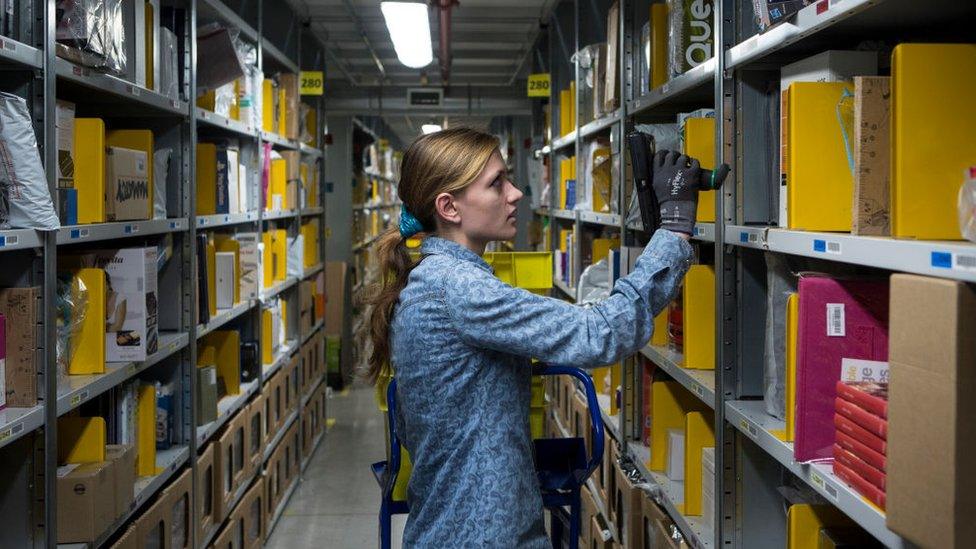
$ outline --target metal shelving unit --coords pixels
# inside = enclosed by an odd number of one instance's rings
[[[195,404],[197,339],[236,321],[245,337],[260,341],[259,301],[250,299],[218,313],[205,324],[196,323],[195,237],[198,231],[252,231],[261,229],[263,220],[271,219],[294,235],[301,220],[324,219],[324,188],[319,187],[317,206],[271,214],[256,210],[238,214],[195,216],[195,147],[199,131],[209,136],[239,138],[242,147],[259,148],[262,138],[276,148],[299,150],[322,182],[324,178],[324,149],[255,130],[245,122],[229,119],[195,106],[196,78],[196,29],[199,23],[215,21],[240,30],[241,39],[252,42],[273,66],[293,72],[324,67],[324,53],[316,40],[302,40],[299,18],[268,18],[268,26],[287,24],[287,28],[265,28],[265,14],[282,6],[259,0],[256,10],[236,11],[219,0],[165,0],[159,20],[175,27],[180,43],[179,95],[170,97],[116,76],[55,56],[56,0],[23,0],[12,4],[17,39],[0,36],[0,68],[4,68],[6,90],[26,98],[47,180],[57,211],[57,144],[55,126],[55,99],[74,101],[80,116],[101,116],[110,127],[146,127],[153,130],[156,146],[172,148],[166,199],[168,218],[67,226],[47,233],[24,229],[0,229],[0,253],[5,265],[4,286],[38,287],[36,341],[36,405],[0,410],[0,455],[5,463],[24,463],[22,471],[13,471],[0,500],[0,545],[54,548],[57,544],[57,417],[79,409],[85,414],[111,413],[122,385],[136,379],[164,380],[174,387],[175,446],[157,452],[157,475],[136,479],[133,504],[92,543],[64,545],[98,547],[110,545],[177,475],[188,469],[195,478],[197,450],[261,389],[262,379],[243,384],[241,394],[220,400],[218,421],[197,428]],[[154,245],[165,236],[169,261],[159,270],[159,349],[142,362],[107,363],[103,374],[58,376],[56,353],[56,276],[60,254],[74,254],[92,249]],[[322,328],[321,322],[305,334],[297,329],[287,353],[293,357],[301,342],[310,342]],[[324,106],[320,98],[303,98],[318,108],[318,128],[325,128]],[[320,275],[324,269],[321,263],[302,270],[302,279]],[[297,285],[298,276],[273,289],[277,294]],[[189,513],[191,524],[196,521],[196,503],[193,499]],[[245,160],[256,169],[257,155]],[[318,388],[325,376],[310,383]],[[200,539],[191,540],[193,547],[203,545]],[[296,408],[293,422],[301,420]],[[324,238],[319,254],[324,259]]]

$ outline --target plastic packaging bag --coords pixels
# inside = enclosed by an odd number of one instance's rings
[[[287,276],[301,277],[303,273],[304,245],[304,239],[303,235],[296,235],[295,237],[289,238],[286,264]]]
[[[789,296],[797,292],[797,277],[790,269],[787,258],[779,254],[766,252],[765,257],[767,269],[767,308],[764,343],[764,400],[767,413],[780,419],[785,419],[786,342],[786,323],[787,313],[786,306]]]
[[[635,130],[653,137],[656,150],[681,150],[681,135],[678,124],[641,124],[635,126]],[[643,230],[643,223],[641,218],[638,199],[636,193],[632,192],[628,210],[626,224],[637,228]],[[632,182],[627,183],[632,189]]]
[[[78,335],[87,313],[88,303],[88,293],[87,288],[82,280],[71,273],[59,273],[57,277],[56,296],[56,338],[56,352],[57,370],[59,378],[64,378],[67,374],[71,356],[71,345],[74,338]]]
[[[234,41],[238,33],[237,29],[227,29],[216,23],[211,23],[198,28],[197,53],[198,57],[197,92],[215,89],[246,75],[244,67]]]
[[[58,55],[80,64],[121,74],[125,72],[127,64],[122,0],[59,0],[57,4],[58,17],[56,35],[58,46]]]
[[[172,151],[172,148],[164,148],[154,151],[153,160],[154,177],[153,202],[153,219],[167,219],[166,199],[167,181],[169,170],[169,163]]]
[[[49,188],[41,162],[33,127],[25,99],[16,95],[0,92],[0,161],[0,207],[6,205],[6,209],[0,209],[0,228],[22,228],[42,230],[56,230],[60,228],[60,223],[52,201]]]
[[[968,170],[967,179],[963,184],[960,189],[958,197],[958,216],[961,235],[966,239],[972,242],[976,243],[976,166]]]
[[[175,99],[179,97],[179,70],[177,44],[177,39],[175,34],[168,28],[160,26],[159,33],[159,44],[160,72],[159,93],[167,97]]]
[[[609,297],[611,289],[610,272],[608,260],[604,259],[591,265],[584,269],[580,278],[577,290],[577,303],[581,304],[594,303]]]
[[[668,65],[669,74],[673,78],[682,74],[708,60],[713,54],[714,31],[713,26],[713,0],[667,0],[669,16]]]

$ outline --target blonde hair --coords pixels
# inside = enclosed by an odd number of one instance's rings
[[[461,127],[449,129],[425,135],[414,141],[403,155],[397,193],[405,208],[422,223],[425,233],[437,230],[435,199],[440,193],[455,193],[463,190],[478,178],[491,156],[499,147],[498,138],[474,129]],[[372,350],[368,359],[367,378],[373,384],[388,367],[390,356],[389,327],[394,307],[407,283],[410,272],[417,265],[411,259],[406,246],[406,238],[400,234],[399,228],[395,226],[383,234],[375,245],[383,279],[374,284],[364,302],[369,308],[369,335]]]

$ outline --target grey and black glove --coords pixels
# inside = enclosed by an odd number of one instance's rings
[[[662,228],[691,235],[696,221],[700,172],[699,161],[673,151],[661,150],[655,154],[652,165],[653,177],[653,189],[660,208],[659,215]]]

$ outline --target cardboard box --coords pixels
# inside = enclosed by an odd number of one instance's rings
[[[592,535],[591,528],[591,522],[593,518],[599,514],[599,508],[597,507],[595,498],[593,494],[585,485],[581,491],[581,523],[580,536],[582,540],[590,540]]]
[[[247,415],[239,413],[228,421],[220,436],[216,441],[215,454],[216,471],[220,474],[216,491],[219,513],[216,515],[222,519],[230,511],[229,507],[234,494],[244,480],[249,464],[245,465],[244,449],[245,447],[247,424],[240,419]]]
[[[5,388],[6,372],[6,366],[5,362],[6,356],[6,317],[0,312],[0,411],[6,407],[6,392]]]
[[[107,220],[111,221],[148,219],[152,198],[150,194],[149,173],[150,165],[145,152],[118,147],[108,147],[106,151],[106,174],[105,203]]]
[[[891,278],[889,330],[889,360],[890,366],[887,469],[887,526],[919,546],[945,548],[968,547],[976,537],[976,478],[969,469],[969,458],[976,450],[976,402],[970,396],[976,392],[976,293],[972,286],[961,282],[896,273]]]
[[[259,469],[263,459],[263,454],[267,441],[265,429],[265,402],[266,398],[264,394],[260,394],[248,404],[246,410],[248,426],[248,436],[245,454],[250,461],[252,471]]]
[[[590,533],[589,542],[586,546],[594,549],[612,549],[613,547],[611,534],[603,518],[598,515],[591,518],[589,531]]]
[[[106,448],[106,460],[113,463],[115,494],[115,518],[127,513],[133,503],[134,495],[134,485],[136,477],[136,450],[134,445],[120,445],[108,444]]]
[[[211,547],[223,549],[227,547],[227,549],[240,547],[235,542],[239,532],[239,524],[234,519],[228,519],[215,537]]]
[[[164,490],[160,498],[163,502],[164,510],[166,514],[169,533],[170,545],[173,549],[183,549],[189,547],[191,536],[191,529],[195,523],[191,514],[192,507],[191,503],[194,496],[191,470],[187,467],[183,473]]]
[[[87,464],[69,464],[58,468],[57,477],[57,543],[77,543],[92,542],[114,521],[116,508],[115,475],[113,463],[107,461]]]
[[[618,504],[616,496],[617,492],[617,478],[616,471],[618,467],[619,457],[619,449],[607,432],[605,431],[606,443],[605,448],[603,468],[603,487],[605,491],[603,495],[605,506],[609,516],[605,518],[612,522],[616,523]]]
[[[97,251],[92,252],[96,266],[105,270],[108,280],[106,291],[106,333],[105,357],[107,362],[143,361],[158,350],[158,299],[157,276],[158,270],[155,247]]]
[[[217,309],[224,309],[231,308],[235,305],[234,296],[235,281],[237,280],[237,262],[235,253],[231,252],[216,252],[216,261],[215,277],[216,287],[216,305]]]
[[[140,549],[138,542],[138,534],[136,524],[132,522],[121,536],[111,545],[111,549]]]
[[[56,104],[56,117],[55,121],[56,127],[58,158],[58,189],[69,189],[74,187],[74,129],[75,107],[74,103],[57,99]]]
[[[218,392],[217,379],[217,371],[215,365],[207,365],[196,367],[197,379],[197,426],[201,426],[216,420],[218,415],[217,396]]]
[[[208,444],[197,458],[196,466],[197,474],[195,492],[197,517],[194,522],[197,526],[196,540],[202,540],[204,535],[217,523],[217,513],[216,483],[219,478],[216,469],[214,452],[216,444]]]
[[[167,503],[164,497],[159,497],[149,508],[140,515],[136,522],[137,534],[137,546],[141,548],[148,547],[166,548],[171,547],[169,520],[167,512]]]
[[[642,520],[642,500],[645,496],[643,491],[626,475],[619,465],[614,466],[616,477],[614,502],[616,502],[615,509],[614,523],[623,545],[627,547],[644,547]]]
[[[325,271],[326,286],[325,291],[326,299],[325,322],[326,335],[342,336],[345,319],[344,310],[346,291],[346,281],[348,269],[347,263],[330,261],[326,262]]]
[[[7,407],[31,407],[37,404],[37,373],[35,359],[37,352],[36,330],[34,329],[40,316],[39,311],[41,288],[36,286],[25,288],[0,288],[0,313],[6,318],[6,354],[4,378],[4,388]]]
[[[232,514],[230,520],[238,525],[239,531],[243,533],[243,538],[239,547],[243,549],[258,549],[262,547],[265,536],[264,528],[266,523],[265,516],[266,511],[264,507],[265,492],[263,478],[259,477],[257,481],[249,488]]]
[[[645,546],[657,547],[651,544],[656,534],[657,522],[664,520],[670,520],[666,512],[648,496],[644,495],[641,500],[641,534],[645,542]]]
[[[279,128],[279,132],[285,137],[289,139],[298,139],[299,135],[299,117],[300,113],[299,104],[299,86],[298,75],[293,73],[283,73],[279,75],[279,86],[284,92],[284,98],[285,102],[284,107],[284,129]]]
[[[890,210],[889,188],[890,184],[890,77],[867,77],[855,76],[854,81],[855,88],[854,97],[854,194],[852,212],[852,234],[863,235],[886,236],[890,234],[889,220]]]

